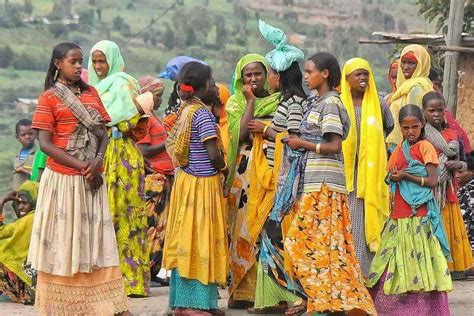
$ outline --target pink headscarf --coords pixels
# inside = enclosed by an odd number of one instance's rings
[[[147,91],[154,91],[159,88],[163,90],[164,86],[161,80],[153,77],[151,76],[146,76],[139,79],[140,92],[143,93]]]

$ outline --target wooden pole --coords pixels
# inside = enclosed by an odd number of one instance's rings
[[[457,79],[459,52],[449,51],[445,53],[445,61],[443,83],[443,93],[448,107],[455,116],[456,114]],[[448,25],[448,29],[446,41],[446,46],[460,46],[462,35],[461,37],[463,23],[464,7],[464,0],[451,0],[450,3]]]

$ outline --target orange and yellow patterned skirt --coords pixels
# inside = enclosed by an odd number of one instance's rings
[[[325,184],[319,192],[304,193],[301,198],[298,210],[289,229],[285,242],[285,246],[294,273],[301,283],[308,297],[307,312],[335,312],[339,311],[354,312],[364,311],[368,314],[377,314],[370,295],[364,285],[360,267],[355,252],[348,207],[347,195],[330,191]]]

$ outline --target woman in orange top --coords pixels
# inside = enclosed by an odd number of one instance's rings
[[[45,82],[45,91],[41,94],[33,119],[33,128],[39,131],[39,140],[41,148],[48,156],[47,165],[41,179],[31,241],[28,258],[28,262],[38,273],[36,292],[36,306],[39,314],[69,315],[82,314],[111,314],[123,313],[128,308],[120,266],[116,238],[107,200],[107,191],[102,173],[102,162],[108,141],[105,125],[110,119],[96,90],[82,81],[80,77],[83,59],[82,49],[74,43],[61,43],[54,48]]]

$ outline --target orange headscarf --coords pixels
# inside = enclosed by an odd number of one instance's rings
[[[222,105],[222,109],[220,113],[219,123],[220,129],[221,137],[225,151],[227,152],[228,151],[229,141],[229,135],[228,120],[227,113],[225,109],[225,104],[226,106],[227,101],[230,97],[230,91],[225,85],[220,83],[216,83],[217,88],[218,86],[219,98],[220,100]]]

